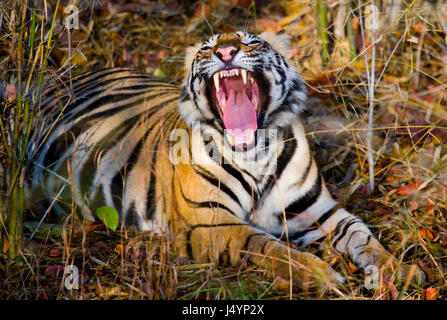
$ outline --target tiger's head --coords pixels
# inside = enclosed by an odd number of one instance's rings
[[[288,47],[288,38],[284,35],[280,36],[268,33],[263,33],[257,36],[242,32],[212,35],[208,40],[187,49],[185,60],[185,81],[183,85],[179,107],[181,115],[190,127],[195,121],[214,127],[226,136],[231,145],[246,148],[254,142],[257,129],[280,129],[287,123],[294,121],[302,109],[304,100],[306,95],[305,88],[297,71],[286,58]]]

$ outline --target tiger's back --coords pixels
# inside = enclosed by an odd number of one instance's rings
[[[145,224],[158,216],[157,200],[161,191],[157,186],[156,170],[151,169],[163,147],[161,142],[171,127],[181,122],[177,109],[178,97],[178,87],[146,74],[124,69],[108,69],[90,73],[81,74],[73,78],[70,86],[64,89],[52,88],[44,93],[43,107],[40,111],[32,142],[28,150],[30,174],[31,179],[28,185],[28,199],[38,203],[43,208],[48,208],[53,198],[60,194],[58,198],[63,200],[52,203],[55,212],[62,215],[72,212],[72,201],[85,218],[94,221],[95,209],[102,206],[111,206],[121,213],[121,218],[129,225],[136,225],[142,229],[153,229]]]

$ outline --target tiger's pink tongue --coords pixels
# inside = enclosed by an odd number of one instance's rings
[[[225,107],[223,117],[223,121],[228,134],[235,138],[237,138],[243,142],[249,138],[251,132],[257,131],[257,115],[252,103],[248,97],[244,88],[242,92],[231,89]]]

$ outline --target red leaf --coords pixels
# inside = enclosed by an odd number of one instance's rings
[[[259,30],[267,32],[276,33],[280,31],[281,31],[282,28],[280,24],[275,21],[270,19],[258,19],[257,21],[257,25],[259,29]]]
[[[417,189],[422,185],[422,182],[417,182],[419,183],[410,184],[405,186],[398,189],[397,192],[400,195],[406,195],[410,194]]]
[[[210,13],[211,9],[212,8],[208,5],[204,3],[199,3],[199,4],[196,9],[194,15],[196,17],[205,17]]]
[[[45,270],[44,275],[47,277],[53,278],[60,279],[63,277],[64,271],[64,266],[60,265],[52,265],[54,266],[50,266]]]
[[[426,228],[422,228],[418,229],[418,232],[421,237],[421,238],[430,240],[431,241],[435,238],[434,236],[434,232],[431,228],[425,227]]]
[[[17,90],[14,84],[8,84],[6,87],[6,91],[8,96],[8,100],[10,103],[14,101],[16,99],[17,95]]]
[[[99,251],[106,251],[111,249],[109,247],[105,242],[101,240],[96,242],[95,242],[92,247],[92,249]]]
[[[56,257],[60,255],[61,255],[61,253],[59,249],[54,248],[50,250],[49,255],[52,257]]]
[[[421,22],[414,24],[413,27],[414,30],[420,33],[424,33],[428,31],[427,27]]]
[[[439,294],[439,290],[432,287],[428,287],[430,288],[425,289],[423,293],[423,296],[425,300],[436,300],[438,298]]]

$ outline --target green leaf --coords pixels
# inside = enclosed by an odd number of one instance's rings
[[[106,225],[106,227],[114,231],[117,229],[119,222],[119,214],[114,208],[106,206],[104,207],[97,208],[97,209],[96,213],[98,218]]]
[[[166,74],[162,69],[158,68],[155,71],[154,69],[153,75],[157,77],[163,78],[166,77]]]

